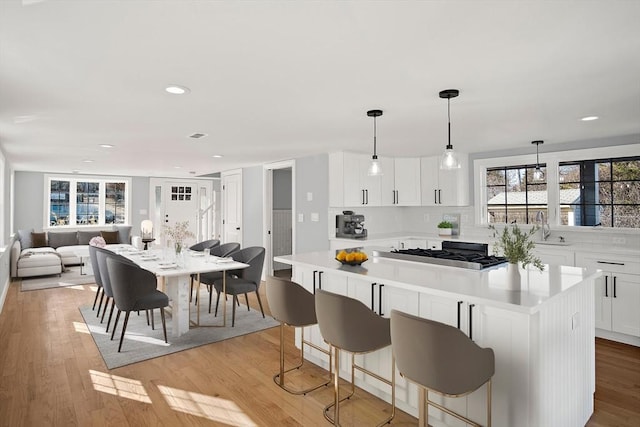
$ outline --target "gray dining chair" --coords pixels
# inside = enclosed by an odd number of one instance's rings
[[[96,257],[96,247],[92,245],[89,245],[89,253],[93,271],[94,273],[94,278],[97,288],[92,309],[94,311],[99,295],[100,297],[100,301],[96,315],[96,317],[100,317],[100,312],[105,294],[105,292],[102,281],[99,271],[98,263]],[[104,317],[104,311],[106,311],[106,307],[108,304],[110,296],[108,296],[105,304],[105,308],[103,312],[103,319]],[[101,321],[102,324],[102,318]]]
[[[199,283],[206,285],[209,292],[209,307],[208,312],[211,313],[212,299],[213,289],[212,289],[214,281],[222,279],[223,272],[208,272],[206,273],[201,273],[199,277]],[[231,242],[222,244],[211,249],[211,255],[219,257],[232,257],[235,252],[239,251],[241,246],[240,243],[234,242]],[[195,298],[199,298],[197,294]]]
[[[218,239],[209,239],[211,240],[207,240],[200,242],[199,242],[191,246],[189,249],[193,251],[202,251],[205,249],[211,249],[220,245],[220,240]]]
[[[250,307],[247,294],[250,292],[255,292],[263,318],[265,317],[264,311],[259,293],[265,254],[265,248],[256,246],[242,249],[233,254],[233,260],[250,265],[243,269],[226,271],[226,294],[233,296],[232,311],[232,328],[235,324],[235,319],[236,305],[239,305],[238,295],[244,294],[248,311]],[[220,295],[223,290],[223,283],[224,277],[214,281],[213,285],[217,293],[215,313],[217,317]]]
[[[459,329],[442,323],[418,317],[396,310],[391,310],[391,334],[392,348],[398,369],[402,376],[418,385],[420,394],[419,401],[420,425],[426,425],[428,418],[428,409],[430,405],[466,423],[474,425],[478,424],[464,416],[429,399],[429,391],[452,397],[463,397],[487,383],[487,426],[491,427],[491,380],[495,370],[495,357],[492,348],[481,348]]]
[[[266,294],[271,314],[280,324],[280,371],[272,377],[274,382],[285,391],[296,395],[305,394],[331,383],[332,371],[332,363],[331,352],[314,344],[305,339],[304,331],[305,327],[317,324],[317,319],[315,309],[315,296],[300,285],[290,280],[268,276],[266,280]],[[305,344],[329,356],[329,380],[308,388],[296,390],[285,384],[285,374],[302,367],[304,363],[304,354]],[[300,362],[294,366],[285,370],[285,325],[301,329]]]
[[[168,342],[167,337],[165,315],[164,308],[168,306],[169,302],[168,296],[162,292],[156,289],[157,285],[157,279],[155,275],[149,271],[137,266],[112,257],[107,257],[107,268],[113,293],[113,298],[118,309],[112,333],[112,339],[116,329],[121,312],[125,311],[125,317],[122,329],[118,350],[119,353],[121,350],[129,317],[131,311],[148,310],[159,307],[162,321],[165,343]]]
[[[385,348],[391,345],[390,320],[377,315],[368,307],[358,300],[345,296],[317,289],[315,295],[315,305],[318,324],[323,338],[330,346],[334,353],[334,401],[325,407],[323,412],[326,419],[335,425],[339,425],[339,414],[340,402],[350,398],[355,394],[355,369],[391,386],[391,415],[377,425],[381,426],[390,422],[395,416],[395,364],[392,356],[391,365],[391,380],[384,378],[355,363],[355,355],[368,353]],[[351,353],[351,391],[346,397],[340,398],[339,393],[339,373],[340,351],[345,351]],[[333,418],[328,414],[333,406],[334,414]]]

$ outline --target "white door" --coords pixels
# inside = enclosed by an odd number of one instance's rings
[[[189,229],[196,237],[198,226],[198,187],[197,183],[174,182],[168,181],[164,187],[165,197],[164,215],[165,213],[164,224],[167,226],[172,226],[177,222],[188,221]],[[187,242],[187,246],[195,242],[194,238]],[[163,241],[165,245],[169,243],[165,236]]]
[[[242,172],[240,170],[222,174],[222,194],[223,212],[222,216],[223,226],[223,242],[237,242],[242,244]]]

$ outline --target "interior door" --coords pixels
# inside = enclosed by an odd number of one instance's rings
[[[198,221],[198,187],[196,183],[174,182],[167,182],[164,188],[165,194],[164,198],[165,202],[164,211],[165,215],[164,222],[165,226],[172,226],[177,222],[188,221],[189,229],[195,237],[197,235]],[[163,242],[166,246],[167,242],[165,236]]]
[[[241,171],[227,173],[222,175],[223,223],[223,242],[237,242],[242,244],[242,175]]]

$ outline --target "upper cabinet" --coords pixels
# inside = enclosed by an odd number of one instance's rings
[[[468,155],[459,152],[461,168],[452,170],[441,170],[439,167],[440,156],[426,157],[420,159],[421,164],[420,173],[421,178],[422,206],[465,206],[469,205]]]
[[[416,158],[397,158],[379,157],[383,172],[383,176],[368,176],[368,169],[372,157],[368,155],[346,152],[329,153],[329,198],[331,207],[382,206],[420,206],[420,161]]]

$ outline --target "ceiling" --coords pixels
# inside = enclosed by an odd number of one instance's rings
[[[144,176],[189,177],[342,149],[372,153],[373,123],[365,111],[376,108],[385,111],[376,121],[379,156],[419,156],[440,154],[447,140],[447,102],[437,95],[442,89],[459,88],[460,96],[451,100],[452,142],[456,150],[472,153],[531,146],[531,140],[545,140],[541,153],[552,144],[640,133],[640,1],[353,1],[116,1],[0,0],[0,145],[14,170]],[[188,95],[171,95],[163,90],[169,83],[189,87]],[[580,117],[597,115],[601,119],[584,123]],[[198,139],[188,137],[196,132],[208,135]]]

